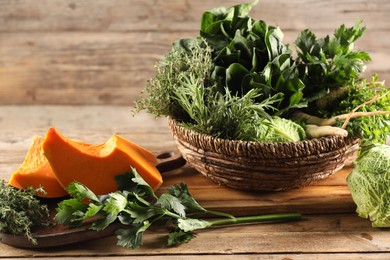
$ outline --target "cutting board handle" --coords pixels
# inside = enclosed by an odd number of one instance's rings
[[[180,168],[186,164],[186,160],[184,159],[180,153],[170,152],[172,151],[168,151],[160,153],[156,156],[158,160],[158,165],[157,163],[156,168],[161,172],[159,173],[164,173]]]

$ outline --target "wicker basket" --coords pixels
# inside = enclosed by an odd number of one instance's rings
[[[359,139],[349,137],[345,138],[337,136],[325,137],[317,139],[295,142],[267,143],[221,139],[189,130],[181,126],[174,120],[169,117],[169,124],[178,148],[188,163],[205,176],[219,184],[242,190],[275,191],[285,190],[302,187],[319,180],[326,178],[343,167],[348,160],[355,156],[359,147]]]

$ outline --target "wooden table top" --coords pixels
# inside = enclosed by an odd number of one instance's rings
[[[248,215],[283,212],[299,212],[303,214],[302,220],[297,222],[270,224],[256,224],[212,229],[198,232],[195,239],[188,243],[177,247],[169,247],[165,246],[166,236],[164,230],[152,230],[144,234],[144,246],[134,250],[116,246],[116,238],[113,236],[76,244],[47,249],[31,250],[16,248],[0,243],[0,258],[41,258],[50,259],[54,258],[69,259],[76,257],[85,257],[82,259],[102,258],[121,259],[125,257],[163,259],[168,257],[176,259],[215,259],[216,257],[226,259],[234,258],[289,259],[390,259],[390,230],[373,228],[368,220],[359,218],[355,212],[355,207],[344,179],[352,169],[347,167],[325,180],[305,188],[284,192],[270,192],[266,193],[238,191],[217,185],[207,179],[187,165],[164,175],[164,185],[159,189],[163,190],[172,184],[182,181],[188,184],[190,192],[206,208],[221,210],[238,215]],[[165,119],[155,119],[143,112],[133,117],[131,108],[124,106],[15,106],[0,106],[0,179],[8,180],[11,174],[22,162],[34,135],[44,135],[49,126],[54,126],[71,138],[90,143],[103,143],[114,133],[120,134],[157,154],[166,151],[177,151],[176,147]]]

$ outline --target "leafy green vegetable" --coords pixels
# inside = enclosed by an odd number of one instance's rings
[[[270,96],[283,95],[283,100],[277,104],[277,110],[267,111],[273,114],[277,113],[280,115],[293,108],[306,106],[302,92],[304,85],[299,77],[299,72],[290,49],[282,43],[283,33],[280,28],[272,26],[261,20],[254,20],[248,15],[252,7],[256,5],[258,1],[252,3],[238,5],[228,8],[218,8],[205,12],[202,17],[200,35],[213,51],[212,56],[215,66],[211,74],[211,79],[219,88],[221,92],[228,91],[233,95],[243,96],[252,89],[256,89],[260,95],[255,100],[260,103]]]
[[[324,109],[316,109],[314,114],[323,117],[331,117],[336,115],[347,114],[356,107],[365,102],[370,100],[376,96],[380,96],[382,97],[375,102],[364,106],[358,112],[390,111],[390,94],[389,89],[377,81],[377,77],[375,74],[370,82],[364,79],[357,81],[352,84],[341,94],[328,103]],[[384,143],[390,131],[390,115],[382,114],[378,114],[373,116],[364,116],[357,118],[351,119],[346,128],[351,136],[358,136],[365,142],[371,142],[379,144]],[[342,126],[343,122],[339,121],[338,126]]]
[[[129,227],[117,229],[116,233],[118,240],[118,245],[133,248],[139,247],[142,243],[143,234],[153,225],[174,225],[168,236],[168,246],[189,242],[194,236],[193,231],[214,226],[237,224],[241,223],[262,222],[289,221],[300,219],[300,214],[293,213],[243,217],[238,218],[226,213],[207,210],[200,206],[189,192],[187,186],[182,183],[170,187],[167,192],[158,197],[137,172],[134,168],[131,172],[117,176],[116,180],[121,190],[106,195],[96,196],[90,190],[80,183],[72,183],[67,189],[74,198],[62,201],[58,204],[57,213],[55,219],[58,223],[69,226],[76,226],[81,225],[83,221],[96,216],[98,221],[93,222],[91,229],[100,231],[115,222],[119,222]],[[211,220],[197,219],[205,214],[223,217],[219,220]],[[83,202],[85,198],[89,198],[89,205]]]
[[[146,89],[149,93],[149,98],[145,99],[138,103],[138,109],[147,108],[153,115],[168,115],[182,122],[186,126],[199,132],[209,134],[213,136],[228,139],[251,140],[265,140],[276,133],[284,133],[276,129],[271,135],[268,128],[281,126],[270,121],[269,111],[278,111],[273,106],[277,106],[283,99],[283,92],[264,98],[259,102],[255,101],[262,96],[259,89],[251,89],[242,97],[235,95],[226,87],[221,93],[216,86],[207,84],[210,75],[212,66],[211,55],[211,49],[202,47],[200,42],[190,42],[185,45],[192,51],[186,52],[174,49],[166,56],[166,60],[159,65],[160,69],[154,79],[153,84]],[[280,137],[276,138],[272,137],[269,141],[282,140],[299,140]],[[188,69],[180,66],[184,63],[189,63]],[[300,135],[303,139],[304,136],[295,131],[294,136]],[[160,79],[175,79],[168,82]],[[202,61],[203,66],[195,65]],[[292,130],[300,127],[288,128]],[[177,66],[182,67],[177,71]],[[264,117],[269,119],[264,121]]]
[[[268,142],[294,142],[304,140],[306,139],[306,135],[305,131],[302,126],[295,122],[284,118],[277,117],[273,117],[270,119],[264,119],[258,127],[262,127],[266,130],[263,130],[263,134],[258,137],[257,141]]]
[[[36,227],[49,225],[48,219],[49,213],[47,206],[42,204],[35,196],[38,192],[44,192],[43,189],[36,189],[30,188],[23,190],[19,190],[5,184],[2,179],[0,182],[0,232],[17,235],[25,235],[31,243],[35,244],[37,243],[36,239],[32,236],[31,230]]]
[[[305,85],[304,92],[305,97],[312,100],[324,95],[331,89],[343,87],[350,84],[355,80],[359,78],[361,73],[365,70],[365,61],[371,60],[370,56],[365,52],[361,51],[354,51],[354,42],[362,36],[366,28],[361,26],[361,21],[357,21],[354,27],[347,28],[345,25],[341,25],[338,29],[336,29],[332,38],[328,35],[326,37],[317,39],[314,33],[307,29],[301,32],[295,42],[297,49],[299,63],[298,67],[301,72],[301,77]]]
[[[373,227],[390,227],[390,154],[390,146],[381,144],[367,147],[366,146],[356,162],[355,168],[351,174],[347,178],[347,183],[352,195],[352,197],[357,206],[357,210],[356,210],[360,217],[370,219]]]
[[[238,140],[272,142],[295,141],[299,141],[305,139],[306,135],[304,129],[299,125],[290,120],[277,117],[272,117],[265,111],[276,110],[273,106],[282,100],[282,95],[276,95],[265,99],[260,103],[253,101],[260,96],[254,88],[241,97],[237,96],[232,96],[227,89],[224,95],[220,92],[211,93],[212,88],[205,88],[202,83],[192,77],[183,82],[182,87],[174,90],[178,102],[181,106],[188,114],[192,121],[182,123],[188,128],[193,129],[198,132],[226,139]]]
[[[228,7],[220,7],[204,12],[201,20],[199,37],[192,39],[182,39],[175,42],[171,51],[158,65],[157,75],[152,79],[146,90],[150,96],[138,102],[138,109],[147,109],[156,116],[165,115],[171,116],[196,131],[227,139],[276,142],[298,140],[305,138],[298,124],[306,123],[283,121],[278,118],[294,119],[297,112],[319,117],[331,117],[330,123],[340,114],[345,116],[355,108],[357,100],[361,104],[377,93],[360,78],[370,57],[366,52],[354,50],[354,44],[364,33],[366,28],[358,20],[353,27],[341,26],[335,30],[332,37],[317,38],[315,34],[307,29],[300,33],[295,42],[297,57],[293,57],[291,48],[283,42],[283,33],[280,28],[269,25],[264,21],[251,18],[248,13],[259,1]],[[350,121],[346,128],[349,134],[374,142],[383,142],[389,130],[389,116],[370,113],[370,117],[357,118]],[[362,111],[388,111],[388,95],[374,104],[363,106]],[[321,135],[345,134],[345,131],[333,131],[335,128],[321,128]],[[297,131],[286,133],[286,129]],[[325,106],[318,106],[321,100]],[[333,99],[335,93],[340,96]]]
[[[390,111],[390,101],[388,91],[383,84],[378,84],[376,75],[373,76],[372,82],[367,82],[367,80],[360,78],[360,74],[365,70],[365,62],[370,60],[370,56],[366,52],[354,50],[354,42],[362,36],[366,28],[361,26],[361,21],[357,21],[354,27],[347,28],[344,24],[335,30],[333,37],[328,36],[319,39],[309,30],[302,31],[295,42],[298,54],[298,65],[305,87],[303,91],[304,97],[309,103],[308,107],[302,110],[310,114],[323,118],[337,118],[342,115],[347,115],[357,107],[372,99],[377,95],[381,95],[383,97],[376,102],[363,106],[359,111],[362,116],[350,120],[348,124],[344,126],[350,136],[360,137],[363,142],[384,143],[390,129],[389,115],[379,114],[381,113],[371,114],[369,112],[380,111]],[[344,122],[340,120],[336,126],[341,127]]]
[[[184,78],[192,77],[206,85],[208,85],[210,75],[213,65],[211,58],[211,50],[205,46],[205,48],[201,47],[202,43],[201,41],[195,41],[192,46],[187,46],[189,49],[188,53],[182,49],[173,48],[170,52],[165,55],[164,59],[160,60],[156,65],[156,74],[148,83],[145,89],[141,94],[141,97],[135,104],[136,111],[146,110],[155,116],[170,116],[176,119],[185,120],[187,116],[174,98],[173,91],[181,87]]]

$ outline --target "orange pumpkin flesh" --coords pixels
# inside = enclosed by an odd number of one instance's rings
[[[37,196],[41,197],[50,198],[54,198],[67,196],[68,194],[65,190],[59,183],[50,166],[48,161],[44,155],[42,149],[42,145],[44,138],[37,136],[33,138],[33,142],[29,149],[25,158],[22,164],[11,176],[10,180],[8,184],[19,189],[25,189],[29,187],[37,188],[42,187],[47,193],[38,193]]]
[[[113,177],[130,171],[133,166],[137,171],[153,189],[157,189],[162,183],[162,179],[161,175],[155,166],[158,161],[152,153],[117,135],[113,135],[107,142],[97,145],[89,145],[73,141],[62,135],[59,131],[54,128],[50,128],[47,133],[44,141],[42,147],[47,158],[59,182],[63,187],[67,187],[71,182],[76,181],[85,185],[95,193],[99,195],[109,193],[117,190],[117,186]]]
[[[134,143],[129,141],[122,137],[118,135],[114,134],[114,137],[118,139],[120,143],[121,143],[124,145],[129,146],[129,148],[138,150],[139,153],[152,164],[155,165],[159,164],[156,156],[148,150]]]

